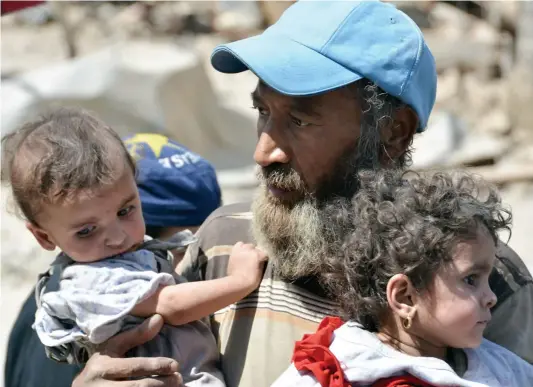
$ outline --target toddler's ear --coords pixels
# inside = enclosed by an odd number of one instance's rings
[[[55,250],[56,246],[54,242],[51,239],[49,235],[46,231],[34,224],[30,222],[26,222],[26,227],[33,235],[39,244],[45,249],[51,251]]]
[[[416,298],[416,291],[408,277],[403,274],[395,274],[389,281],[387,285],[387,300],[390,307],[394,314],[398,315],[402,319],[407,319],[412,317],[416,311],[416,306],[414,302]]]

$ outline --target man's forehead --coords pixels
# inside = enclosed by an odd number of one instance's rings
[[[336,93],[333,91],[328,92],[311,96],[291,96],[282,94],[272,88],[263,82],[260,79],[255,89],[252,93],[252,98],[255,99],[262,100],[272,98],[277,98],[286,100],[286,102],[297,107],[310,106],[314,106],[323,105],[328,99],[332,99]]]

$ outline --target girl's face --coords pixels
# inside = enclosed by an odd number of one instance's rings
[[[413,320],[412,333],[437,346],[459,348],[472,348],[480,345],[484,331],[491,318],[490,309],[496,304],[497,298],[490,288],[488,280],[493,267],[496,256],[496,247],[493,240],[484,227],[479,227],[476,239],[458,243],[454,252],[453,260],[438,272],[430,289],[419,297],[416,302],[416,316]]]

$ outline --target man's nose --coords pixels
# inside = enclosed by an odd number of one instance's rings
[[[285,164],[289,162],[289,157],[286,151],[284,151],[274,139],[270,132],[262,132],[257,143],[256,148],[254,154],[254,159],[258,165],[262,167],[266,167],[274,163],[280,163]]]

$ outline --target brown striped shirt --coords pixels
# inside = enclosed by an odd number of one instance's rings
[[[213,332],[218,341],[222,357],[222,367],[228,387],[268,387],[289,365],[295,341],[300,340],[304,333],[313,332],[323,316],[335,314],[335,304],[329,300],[315,278],[303,278],[291,283],[276,277],[269,262],[259,288],[244,299],[215,313],[211,320]],[[493,318],[486,331],[487,338],[511,350],[533,364],[533,281],[526,267],[517,255],[506,246],[502,246],[496,268],[490,279],[492,289],[498,297],[498,302],[493,311]],[[198,231],[198,241],[190,247],[178,268],[190,281],[215,279],[225,276],[230,251],[235,242],[255,243],[251,234],[251,212],[249,203],[227,205],[215,211]]]

